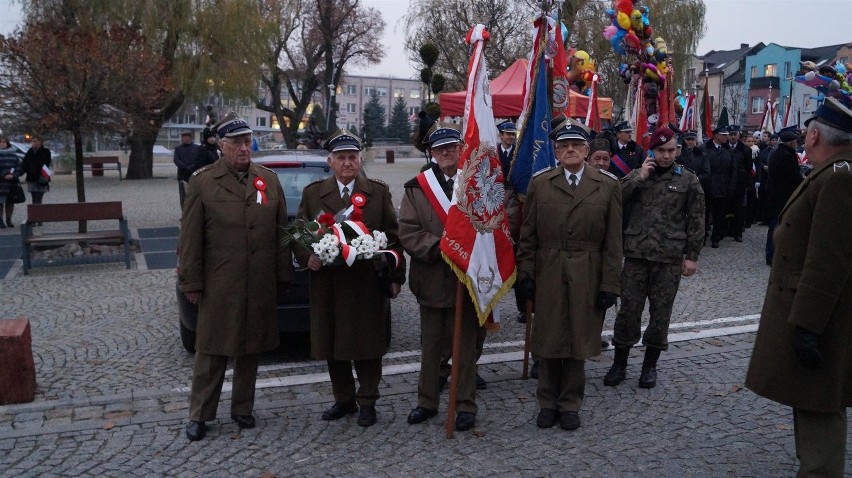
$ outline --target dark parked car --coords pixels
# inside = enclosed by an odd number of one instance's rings
[[[282,186],[286,199],[288,218],[291,222],[294,219],[300,203],[302,191],[306,185],[316,180],[324,178],[332,174],[324,156],[289,153],[263,156],[253,160],[276,172]],[[310,329],[308,278],[307,270],[299,270],[298,265],[292,284],[284,295],[278,298],[277,316],[279,333],[308,333]],[[187,301],[176,282],[176,293],[179,311],[181,340],[185,349],[190,352],[195,352],[195,334],[197,318],[197,307]]]

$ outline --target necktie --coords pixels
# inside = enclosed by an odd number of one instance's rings
[[[447,187],[445,191],[446,195],[447,195],[448,199],[452,199],[452,194],[454,182],[455,181],[451,178],[447,180]]]
[[[347,186],[344,186],[341,197],[347,208],[350,203],[350,196],[349,191]]]
[[[572,174],[569,177],[569,185],[572,192],[574,192],[575,191],[578,184],[578,179],[576,175]]]

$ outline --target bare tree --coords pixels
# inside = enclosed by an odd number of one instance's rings
[[[262,80],[266,90],[265,95],[256,102],[258,108],[275,114],[289,148],[294,146],[299,126],[316,91],[321,89],[328,105],[331,92],[336,90],[346,66],[378,63],[383,55],[380,40],[385,25],[378,11],[360,6],[358,0],[263,0],[263,28],[272,31],[263,50]],[[330,125],[335,123],[337,105],[332,105],[328,112]],[[318,125],[322,130],[327,125]]]
[[[485,52],[491,74],[499,74],[519,58],[528,58],[532,40],[530,35],[532,15],[538,10],[534,2],[527,0],[412,0],[404,20],[407,33],[405,47],[411,62],[419,67],[423,66],[419,53],[420,46],[430,42],[439,48],[439,58],[432,70],[446,77],[446,90],[460,90],[465,88],[469,58],[469,48],[463,41],[469,29],[477,23],[485,24],[489,30],[491,38]]]
[[[723,83],[723,91],[722,106],[726,106],[733,123],[740,125],[743,119],[741,117],[744,113],[746,98],[746,90],[744,82],[732,83]]]

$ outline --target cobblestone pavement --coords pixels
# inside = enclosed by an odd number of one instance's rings
[[[393,303],[394,331],[378,405],[379,425],[364,430],[356,425],[354,417],[327,424],[318,417],[332,400],[324,364],[304,358],[303,338],[296,337],[263,358],[256,401],[257,429],[240,431],[228,417],[229,392],[224,393],[219,415],[204,442],[190,443],[183,437],[192,359],[179,345],[173,271],[123,270],[123,264],[37,268],[27,277],[13,270],[0,284],[0,316],[30,318],[38,385],[36,400],[28,404],[0,406],[0,476],[593,476],[792,476],[796,467],[791,411],[741,388],[768,275],[762,256],[765,227],[747,229],[743,245],[726,239],[720,248],[703,251],[697,276],[683,280],[674,311],[671,349],[661,357],[659,386],[650,391],[637,388],[641,349],[633,352],[627,383],[612,389],[601,384],[613,356],[610,350],[587,364],[586,400],[580,415],[584,425],[575,432],[536,429],[535,380],[519,380],[523,327],[516,322],[513,296],[501,303],[502,330],[489,337],[479,371],[490,384],[478,394],[479,412],[475,432],[458,433],[453,441],[444,438],[443,413],[424,425],[409,426],[404,419],[415,404],[419,348],[419,327],[416,304],[407,288]],[[172,170],[160,166],[154,174],[170,178],[120,182],[114,177],[87,179],[88,200],[123,200],[131,227],[164,227],[178,224],[177,193]],[[415,174],[421,160],[398,160],[395,165],[368,164],[369,175],[387,180],[398,203],[403,182]],[[75,196],[72,179],[59,176],[46,202],[71,201]],[[611,310],[604,328],[610,330],[614,314]],[[20,207],[15,220],[24,218]]]

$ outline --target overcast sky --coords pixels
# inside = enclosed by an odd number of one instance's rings
[[[849,19],[852,12],[852,0],[705,0],[707,10],[705,21],[707,26],[705,34],[698,47],[698,55],[713,50],[737,49],[743,43],[755,44],[760,42],[808,48],[852,42],[852,32],[849,28]],[[400,77],[417,77],[415,69],[409,64],[403,46],[405,33],[400,21],[407,9],[409,0],[361,0],[364,5],[375,8],[380,11],[386,22],[383,44],[386,54],[385,58],[380,65],[350,70],[354,74]],[[20,0],[0,0],[0,34],[8,34],[21,22]],[[657,12],[651,12],[652,23]]]

